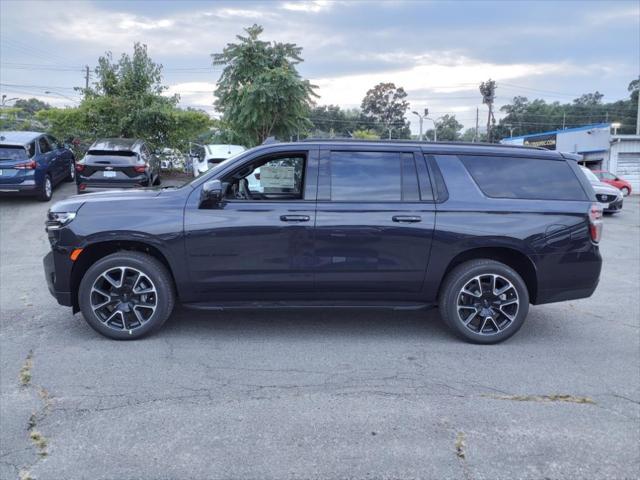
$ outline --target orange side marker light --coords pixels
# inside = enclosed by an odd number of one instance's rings
[[[84,250],[81,248],[77,248],[73,250],[70,255],[70,259],[75,262],[82,252]]]

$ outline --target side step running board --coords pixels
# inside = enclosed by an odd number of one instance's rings
[[[350,302],[341,301],[261,301],[247,302],[231,301],[209,302],[187,303],[181,304],[186,308],[201,310],[210,310],[217,311],[247,309],[324,309],[375,309],[398,310],[418,310],[432,308],[433,304],[418,302],[397,302],[393,303],[383,302]]]

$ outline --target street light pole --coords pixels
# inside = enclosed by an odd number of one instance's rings
[[[428,112],[428,109],[425,109],[425,115],[422,115],[416,111],[411,112],[417,116],[418,116],[419,120],[419,132],[420,130],[419,136],[419,140],[422,141],[423,139],[423,122],[424,118]]]
[[[436,122],[433,118],[426,116],[424,118],[432,121],[434,125],[434,142],[437,142],[437,126]]]

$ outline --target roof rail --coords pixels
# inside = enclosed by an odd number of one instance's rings
[[[312,137],[300,140],[300,142],[328,142],[342,142],[365,143],[384,143],[388,144],[399,143],[411,144],[432,145],[451,145],[474,146],[484,146],[510,148],[518,148],[540,150],[549,150],[541,147],[522,145],[516,145],[495,143],[481,142],[444,141],[439,141],[435,142],[431,141],[426,141],[403,139],[387,140],[389,139],[381,139],[369,140],[353,138],[315,138]]]

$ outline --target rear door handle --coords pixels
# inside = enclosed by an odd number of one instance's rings
[[[422,220],[420,216],[412,216],[396,215],[398,216],[393,216],[392,219],[394,222],[413,223],[419,222]]]
[[[306,215],[283,215],[279,217],[281,221],[290,222],[306,222],[310,220],[310,217]]]

